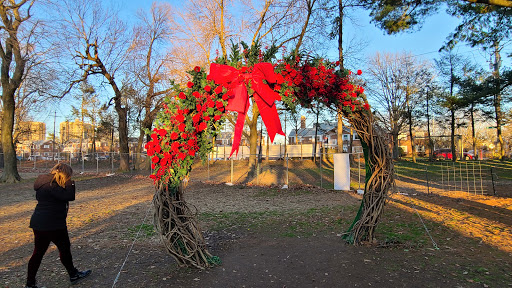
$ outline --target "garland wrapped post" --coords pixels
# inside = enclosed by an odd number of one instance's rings
[[[385,136],[380,131],[374,122],[373,117],[362,87],[354,84],[351,80],[353,74],[349,71],[335,70],[339,63],[334,63],[321,59],[311,59],[301,62],[295,60],[281,65],[281,72],[285,77],[287,85],[293,88],[293,93],[300,105],[307,107],[322,105],[332,108],[336,111],[341,111],[360,137],[365,157],[365,166],[366,170],[365,189],[360,209],[353,223],[344,236],[349,243],[358,244],[365,242],[370,242],[374,240],[374,233],[383,210],[389,189],[394,186],[394,167]],[[358,70],[356,75],[361,75],[362,71]]]
[[[352,115],[348,115],[348,120],[359,136],[362,144],[365,160],[366,175],[365,184],[365,190],[360,208],[351,226],[343,237],[350,243],[359,244],[373,241],[375,232],[379,219],[382,214],[388,192],[394,185],[394,167],[392,158],[389,152],[389,147],[385,140],[386,138],[374,123],[372,114],[360,114],[355,117]]]
[[[151,140],[145,145],[151,159],[153,172],[150,176],[154,181],[157,190],[153,199],[154,209],[154,223],[168,252],[172,255],[180,266],[206,268],[220,263],[220,259],[208,252],[207,247],[196,218],[197,211],[188,205],[184,197],[184,192],[188,182],[188,176],[196,155],[205,161],[213,146],[212,140],[217,134],[222,123],[226,105],[228,101],[225,88],[212,86],[206,79],[206,74],[200,67],[196,67],[188,72],[192,78],[184,88],[175,86],[176,94],[165,99],[164,109],[159,113],[153,131],[147,131],[151,136]]]
[[[180,266],[206,268],[220,263],[220,259],[208,252],[207,247],[196,218],[197,211],[189,206],[184,198],[184,192],[188,182],[188,176],[196,155],[206,162],[213,147],[213,142],[223,122],[226,111],[234,111],[238,113],[234,143],[231,154],[237,152],[246,112],[249,107],[249,97],[253,97],[271,138],[278,134],[283,134],[274,101],[280,99],[280,95],[273,87],[278,81],[272,64],[260,61],[241,61],[239,53],[234,53],[231,58],[231,62],[238,63],[239,68],[212,63],[208,77],[199,66],[188,72],[191,78],[185,87],[175,86],[176,94],[165,99],[164,109],[158,115],[153,131],[145,131],[151,135],[151,140],[145,145],[151,159],[153,172],[151,176],[157,189],[153,201],[155,210],[154,217],[155,226],[161,237],[167,250],[175,259]],[[256,46],[250,49],[259,50]]]

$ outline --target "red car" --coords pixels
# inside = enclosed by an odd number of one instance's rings
[[[437,159],[442,159],[451,160],[453,156],[450,148],[443,148],[441,149],[435,150],[433,153],[434,158]]]
[[[433,155],[435,159],[441,159],[452,160],[452,153],[450,148],[443,148],[434,151]],[[470,152],[463,152],[463,159],[468,160],[472,160],[474,157],[474,155]]]

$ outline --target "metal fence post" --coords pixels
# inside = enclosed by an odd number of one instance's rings
[[[323,188],[323,180],[322,169],[323,153],[323,149],[322,151],[321,149],[320,165],[320,187]],[[316,155],[316,150],[315,153]],[[320,148],[322,149],[322,147]]]
[[[426,175],[426,179],[427,189],[427,193],[430,194],[429,185],[429,179],[428,168],[428,164],[425,165],[426,169],[425,167]]]
[[[491,167],[490,169],[492,182],[493,194],[494,195],[496,195],[495,184],[494,173],[493,168],[495,167]]]
[[[231,168],[230,179],[230,183],[233,184],[233,162],[234,164],[233,159],[233,157],[231,157]]]
[[[288,188],[289,182],[289,164],[288,160],[289,162],[288,154],[286,154],[285,158],[286,156],[286,184]]]
[[[257,185],[259,185],[259,181],[260,167],[260,160],[261,160],[259,156],[261,154],[258,154],[257,167],[256,166],[257,172],[256,170]]]

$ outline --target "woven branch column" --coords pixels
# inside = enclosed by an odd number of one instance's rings
[[[205,241],[197,222],[196,218],[197,210],[193,213],[183,198],[183,192],[186,184],[182,183],[178,188],[161,188],[156,192],[153,200],[154,208],[154,221],[156,229],[159,232],[166,249],[175,259],[179,266],[194,267],[202,269],[210,267],[219,262],[218,257],[211,255],[207,250]]]
[[[372,242],[374,238],[374,233],[383,210],[389,189],[394,187],[394,167],[392,158],[389,152],[388,145],[385,140],[385,136],[373,122],[373,116],[368,113],[358,113],[351,115],[346,115],[350,123],[360,137],[366,162],[366,169],[365,190],[360,208],[353,223],[344,237],[348,242],[355,244],[361,244],[365,242]]]

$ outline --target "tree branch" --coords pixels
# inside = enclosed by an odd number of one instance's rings
[[[512,1],[508,0],[465,0],[465,1],[473,3],[485,4],[489,5],[507,7],[512,7]]]

